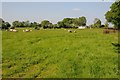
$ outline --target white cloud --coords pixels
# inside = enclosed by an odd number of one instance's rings
[[[71,10],[75,11],[80,11],[80,9],[78,8],[75,8]]]

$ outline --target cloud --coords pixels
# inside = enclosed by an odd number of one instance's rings
[[[71,10],[75,11],[80,11],[80,9],[78,8],[75,8]]]

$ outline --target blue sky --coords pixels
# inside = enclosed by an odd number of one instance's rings
[[[106,22],[105,21],[105,19],[104,14],[108,11],[110,6],[111,6],[112,2],[2,2],[2,18],[6,21],[10,22],[10,23],[16,20],[23,21],[24,19],[24,21],[28,20],[32,22],[35,21],[40,23],[43,20],[48,20],[53,23],[55,23],[63,19],[63,18],[70,17],[75,18],[73,17],[79,18],[77,17],[85,16],[87,19],[87,23],[88,25],[93,23],[94,19],[94,18],[98,18],[101,19],[102,23]]]

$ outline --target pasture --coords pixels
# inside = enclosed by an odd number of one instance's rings
[[[18,32],[14,32],[2,31],[2,77],[5,78],[117,78],[118,76],[118,54],[116,50],[116,47],[111,44],[113,43],[117,43],[118,41],[118,35],[117,33],[103,34],[103,29],[93,29],[77,30],[76,33],[70,33],[66,30],[62,29],[58,29],[34,30],[31,32],[25,32],[21,31],[24,29],[18,29]]]

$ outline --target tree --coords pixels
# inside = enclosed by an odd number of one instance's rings
[[[45,28],[43,29],[48,28],[52,28],[53,27],[52,24],[53,23],[51,23],[47,20],[45,20],[41,22],[41,27]]]
[[[53,24],[53,28],[56,29],[60,28],[59,27],[58,24]]]
[[[11,27],[10,23],[6,22],[4,23],[5,25],[5,29],[9,29],[10,25]]]
[[[11,24],[15,27],[19,27],[20,26],[20,22],[19,21],[15,21]]]
[[[31,27],[38,27],[40,25],[36,22],[34,22],[32,23],[31,21],[30,26]]]
[[[87,17],[81,16],[83,17],[79,17],[79,25],[81,26],[85,26],[87,21],[86,18]]]
[[[72,21],[72,27],[74,28],[78,28],[76,27],[80,26],[79,19],[77,18],[73,18]]]
[[[99,18],[95,18],[94,23],[94,27],[96,28],[100,28],[101,26],[101,20]]]
[[[108,28],[109,25],[107,21],[106,20],[104,27],[107,28]]]
[[[113,24],[114,24],[115,28],[120,28],[120,1],[116,1],[116,2],[112,4],[109,11],[107,13],[106,11],[105,17],[107,21]]]
[[[72,26],[71,27],[72,22],[72,18],[64,18],[62,22],[64,23],[64,26],[62,27],[67,28],[71,28]]]
[[[30,27],[30,23],[28,19],[27,21],[24,22],[24,26],[26,27]]]
[[[0,19],[0,28],[3,29],[9,29],[10,25],[11,27],[10,23],[6,22],[1,18]]]
[[[62,21],[58,21],[60,22],[57,22],[57,24],[59,28],[63,28],[65,26],[63,22]]]

